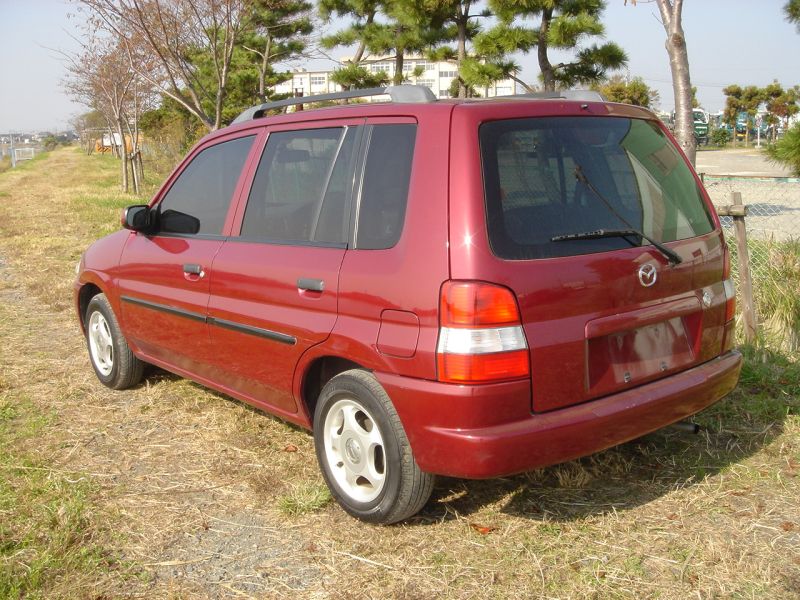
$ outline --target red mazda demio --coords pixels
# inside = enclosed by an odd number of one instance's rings
[[[97,377],[108,387],[122,389],[139,383],[145,363],[157,365],[313,430],[318,462],[334,497],[348,513],[366,521],[391,524],[416,514],[428,501],[436,474],[467,478],[504,476],[588,455],[682,420],[721,399],[736,386],[742,358],[734,349],[734,297],[728,252],[718,219],[697,176],[660,121],[651,112],[582,93],[438,102],[425,87],[399,86],[277,102],[248,109],[233,124],[202,139],[148,204],[125,209],[122,230],[94,243],[81,258],[74,300]],[[383,93],[392,101],[353,104],[267,116],[283,105]]]

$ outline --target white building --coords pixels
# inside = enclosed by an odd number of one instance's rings
[[[408,82],[429,87],[438,98],[448,98],[450,86],[457,75],[455,62],[445,61],[431,61],[417,56],[405,57],[403,70]],[[332,71],[309,71],[305,69],[294,70],[290,79],[274,87],[275,93],[303,96],[331,93],[343,90],[340,86],[331,80]],[[516,93],[515,81],[509,79],[499,81],[488,87],[475,90],[479,95],[485,97],[505,96]],[[361,64],[373,73],[385,72],[390,81],[394,77],[395,63],[393,58],[380,57],[363,60]]]

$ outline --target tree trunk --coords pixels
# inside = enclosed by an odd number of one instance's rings
[[[462,13],[458,15],[457,24],[457,30],[458,34],[457,41],[457,65],[458,87],[458,98],[467,98],[467,89],[460,73],[461,66],[466,57],[467,26],[469,17],[469,3],[467,3]]]
[[[268,33],[266,37],[264,52],[262,56],[262,61],[259,70],[258,92],[258,96],[262,103],[267,103],[266,92],[266,75],[270,63],[272,40],[272,36]]]
[[[538,39],[537,47],[538,61],[543,82],[543,90],[552,92],[555,91],[555,81],[554,70],[548,58],[548,48],[547,35],[553,12],[552,8],[545,8],[542,13],[542,19]]]
[[[118,149],[115,143],[115,137],[114,130],[111,123],[110,119],[106,117],[109,139],[110,137],[111,153],[115,158],[119,158],[119,154]],[[101,141],[102,143],[102,136]]]
[[[665,47],[669,57],[673,84],[675,111],[675,137],[693,166],[695,165],[696,149],[692,112],[692,94],[687,47],[681,22],[681,15],[683,0],[657,0],[667,37]]]
[[[395,73],[393,79],[393,85],[401,85],[403,82],[404,75],[403,75],[404,57],[404,52],[402,48],[397,48],[396,52],[395,63]]]
[[[121,188],[125,193],[129,193],[128,162],[128,154],[122,118],[117,117],[117,132],[120,137],[120,143],[119,150],[121,161]],[[113,145],[116,146],[115,142]]]

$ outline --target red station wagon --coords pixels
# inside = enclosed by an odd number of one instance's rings
[[[724,397],[735,387],[742,361],[734,347],[734,295],[728,252],[718,220],[699,179],[660,121],[646,110],[582,94],[437,101],[426,87],[400,86],[277,102],[248,109],[231,126],[204,137],[147,205],[126,208],[122,230],[94,243],[81,258],[74,298],[96,375],[109,387],[120,390],[140,382],[145,362],[185,376],[313,431],[318,461],[333,495],[347,512],[367,522],[394,523],[417,513],[430,497],[435,474],[475,479],[504,476],[588,455],[685,419]],[[392,102],[362,103],[269,116],[267,111],[294,103],[387,93]]]

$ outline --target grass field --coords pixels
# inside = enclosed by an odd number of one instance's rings
[[[344,514],[331,500],[317,471],[311,437],[305,432],[185,380],[155,370],[137,389],[114,393],[95,381],[70,301],[75,264],[90,241],[117,228],[120,207],[140,201],[116,192],[117,163],[111,157],[86,156],[68,147],[0,175],[0,598],[601,598],[800,598],[800,370],[794,357],[765,348],[749,351],[740,386],[732,396],[696,417],[706,429],[697,437],[664,430],[592,457],[514,477],[484,482],[441,479],[423,513],[403,525],[382,528],[360,524]]]

